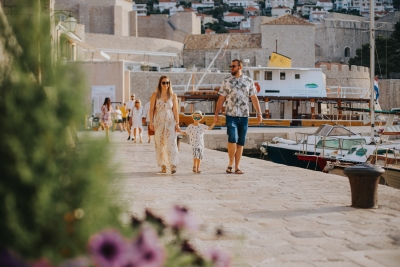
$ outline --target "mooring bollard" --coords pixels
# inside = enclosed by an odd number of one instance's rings
[[[343,172],[349,179],[351,190],[352,203],[351,207],[362,208],[378,208],[378,201],[377,190],[380,176],[386,171],[381,167],[372,165],[372,164],[363,163],[361,164],[355,165],[344,169]]]

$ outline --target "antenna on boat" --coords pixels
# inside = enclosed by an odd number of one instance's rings
[[[278,39],[276,37],[276,53],[278,53],[278,48],[277,50],[278,44]]]
[[[195,88],[195,90],[198,90],[198,88],[206,74],[208,73],[208,71],[214,63],[214,61],[215,61],[225,45],[227,47],[229,43],[230,34],[229,34],[222,46],[220,48],[218,52],[209,65],[202,76],[201,77]]]
[[[371,128],[371,144],[375,144],[374,137],[374,129],[375,125],[374,124],[375,120],[374,110],[375,106],[374,95],[374,88],[375,66],[375,33],[374,12],[374,0],[370,0],[370,106]]]

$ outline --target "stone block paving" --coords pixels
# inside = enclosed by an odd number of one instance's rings
[[[192,169],[192,157],[190,145],[180,144],[180,163],[176,174],[159,174],[159,169],[156,165],[154,143],[148,144],[146,134],[143,144],[126,141],[127,133],[115,132],[111,134],[110,148],[113,153],[112,164],[115,169],[112,186],[113,198],[126,204],[128,213],[141,217],[146,207],[165,217],[173,204],[186,205],[201,222],[201,230],[191,236],[191,241],[198,249],[203,250],[210,247],[221,247],[231,252],[234,256],[234,266],[361,266],[400,266],[400,190],[380,185],[378,190],[379,202],[379,209],[355,209],[351,207],[350,187],[347,178],[278,164],[253,158],[243,157],[241,167],[245,174],[241,175],[224,173],[227,166],[227,153],[206,149],[201,174],[193,174]],[[225,235],[217,239],[214,233],[217,228],[222,228]],[[104,138],[104,132],[89,132],[90,136]]]

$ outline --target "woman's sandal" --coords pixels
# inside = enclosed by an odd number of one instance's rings
[[[162,165],[161,168],[161,173],[166,173],[167,169],[165,165]]]
[[[201,172],[201,170],[197,170],[197,173],[200,174]]]
[[[235,169],[235,174],[244,174],[244,172],[239,169],[237,169],[236,171]]]
[[[193,167],[193,172],[196,173],[197,173],[196,167]]]
[[[233,167],[229,166],[228,166],[226,170],[226,173],[232,173],[232,171]]]
[[[177,169],[177,166],[176,165],[172,165],[171,168],[171,174],[172,174],[176,173]]]

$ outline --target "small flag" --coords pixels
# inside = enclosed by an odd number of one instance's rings
[[[377,101],[379,97],[379,89],[378,82],[378,78],[379,77],[375,76],[374,83],[374,89],[376,96],[375,100]]]

